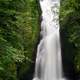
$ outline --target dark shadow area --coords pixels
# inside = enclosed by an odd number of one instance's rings
[[[80,80],[80,72],[76,72],[76,70],[75,65],[76,67],[74,59],[76,56],[78,51],[78,47],[77,47],[74,45],[79,43],[77,43],[77,39],[75,39],[75,42],[73,39],[75,37],[71,37],[71,34],[72,36],[75,32],[77,34],[74,36],[78,36],[79,29],[80,25],[78,28],[77,25],[78,23],[79,25],[79,19],[78,14],[77,14],[74,12],[73,12],[69,14],[68,13],[67,18],[66,16],[61,24],[61,28],[60,32],[61,38],[62,55],[63,69],[64,74],[63,77],[64,75],[67,79],[72,80]],[[73,40],[74,41],[70,41],[72,40]]]
[[[19,80],[32,80],[34,71],[34,64],[32,64],[30,68],[27,72],[23,74]]]
[[[74,44],[71,44],[66,37],[64,30],[62,31],[61,32],[61,36],[62,50],[62,55],[63,69],[64,75],[62,76],[64,76],[70,80],[76,80],[75,77],[74,64]]]

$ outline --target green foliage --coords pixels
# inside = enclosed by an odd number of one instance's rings
[[[80,0],[62,0],[61,3],[60,19],[61,26],[61,30],[64,31],[64,35],[66,39],[66,41],[67,39],[69,43],[74,45],[74,48],[72,49],[73,51],[74,52],[68,54],[72,54],[72,53],[75,55],[72,55],[74,59],[74,66],[76,71],[79,72],[80,70],[80,14],[79,16],[80,12]],[[68,48],[67,46],[66,48]]]
[[[35,43],[36,45],[36,41],[38,36],[39,28],[38,19],[39,15],[38,14],[36,0],[0,0],[0,80],[17,80],[17,67],[15,66],[19,66],[20,67],[19,72],[19,76],[23,75],[24,72],[28,70],[32,61],[32,59],[33,53],[32,55],[34,48]],[[18,63],[18,65],[15,64]]]

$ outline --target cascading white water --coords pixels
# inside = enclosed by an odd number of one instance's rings
[[[40,4],[42,12],[42,16],[41,29],[41,34],[42,38],[39,45],[38,44],[37,54],[36,63],[35,72],[33,80],[64,80],[66,79],[63,79],[62,74],[62,68],[61,53],[60,43],[59,28],[59,12],[60,4],[60,0],[40,0]]]

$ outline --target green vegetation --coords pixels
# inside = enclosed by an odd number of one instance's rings
[[[0,80],[17,80],[17,67],[19,68],[18,71],[18,75],[19,77],[28,70],[31,64],[33,58],[32,58],[35,45],[37,41],[39,29],[39,24],[38,20],[39,18],[38,7],[37,5],[39,4],[36,4],[36,0],[0,0]]]
[[[74,68],[76,72],[80,72],[80,0],[62,0],[61,3],[60,17],[61,29],[62,33],[63,31],[64,37],[64,42],[65,50],[66,52],[62,54],[66,54],[65,53],[69,56],[66,56],[68,61],[70,57],[73,61],[74,67]]]
[[[34,62],[33,59],[34,54],[33,53],[35,49],[36,44],[38,40],[39,32],[39,18],[40,14],[39,3],[38,5],[37,0],[0,0],[0,80],[18,80],[20,78],[26,73],[28,74],[28,72],[30,69],[33,62]],[[64,40],[61,41],[64,42],[65,58],[67,58],[67,60],[72,60],[76,72],[80,72],[80,14],[80,0],[62,0],[61,3],[60,17],[61,31],[64,36]]]

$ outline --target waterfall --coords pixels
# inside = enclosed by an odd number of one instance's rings
[[[60,4],[60,0],[40,0],[39,3],[40,1],[40,5],[42,12],[42,19],[41,26],[41,30],[40,35],[41,33],[42,38],[38,46],[37,51],[37,56],[36,61],[35,72],[33,80],[65,80],[63,77],[62,72],[62,68],[61,53],[60,42],[59,27],[60,29],[59,24],[59,14]]]

